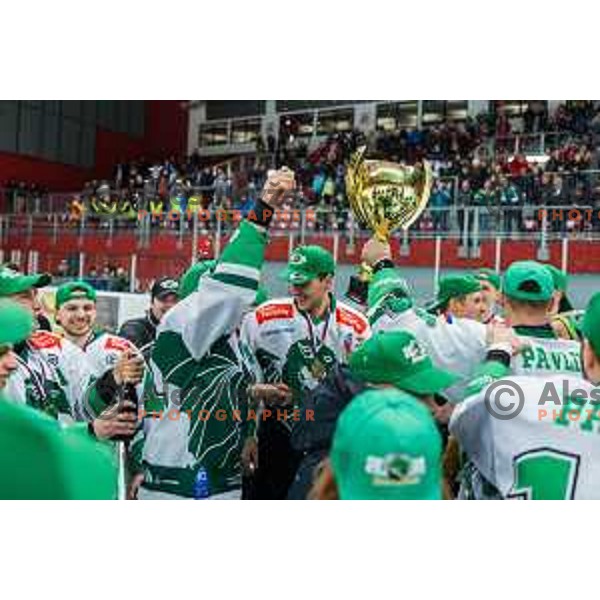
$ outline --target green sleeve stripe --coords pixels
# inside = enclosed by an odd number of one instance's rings
[[[236,275],[224,273],[216,273],[211,276],[212,280],[213,279],[232,286],[244,288],[256,291],[258,288],[259,283],[257,279],[253,279]]]
[[[164,331],[159,334],[153,350],[152,359],[160,371],[165,381],[172,383],[180,387],[184,387],[191,379],[194,375],[197,369],[197,364],[186,347],[182,338],[179,334],[172,331]]]
[[[268,236],[255,225],[247,221],[243,221],[226,246],[220,258],[219,264],[226,263],[231,263],[260,269],[264,260],[264,255]]]
[[[260,280],[260,270],[256,268],[232,263],[220,263],[215,270],[215,273],[222,273],[236,275],[252,279]]]

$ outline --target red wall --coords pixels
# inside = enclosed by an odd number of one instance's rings
[[[140,248],[136,237],[132,231],[116,231],[113,239],[109,241],[108,231],[98,232],[88,232],[80,239],[75,231],[61,228],[56,241],[49,230],[41,232],[33,231],[31,237],[25,236],[23,227],[13,226],[4,232],[4,241],[2,245],[7,261],[11,250],[22,250],[22,261],[21,268],[25,269],[28,250],[39,251],[39,271],[55,271],[61,259],[84,252],[86,256],[86,272],[93,264],[99,267],[108,262],[128,268],[133,254],[138,256],[137,275],[140,280],[146,281],[160,276],[181,274],[189,265],[192,252],[192,235],[185,235],[180,242],[176,233],[153,233],[152,243],[147,247]],[[569,246],[569,273],[600,273],[600,243],[586,240],[571,240]],[[466,259],[458,257],[458,246],[454,240],[445,240],[442,244],[442,268],[472,269],[482,266],[494,267],[495,242],[484,242],[481,246],[481,257],[477,259]],[[400,256],[398,245],[393,245],[394,261],[400,266],[423,267],[432,268],[435,261],[435,245],[433,240],[412,240],[410,244],[410,255],[405,257]],[[502,271],[514,260],[529,259],[536,256],[536,249],[532,241],[512,241],[502,246]],[[266,259],[273,261],[286,261],[289,247],[287,236],[273,236],[267,248]],[[362,243],[355,244],[354,252],[350,252],[341,239],[338,248],[338,262],[342,264],[357,264]],[[309,236],[305,243],[317,243],[333,251],[333,239],[329,236]],[[561,242],[550,242],[550,262],[560,267]],[[199,246],[207,242],[210,247],[212,238],[199,239]],[[223,238],[221,248],[228,241]]]
[[[184,154],[186,150],[188,121],[186,109],[181,108],[181,101],[145,101],[145,135],[141,138],[134,138],[122,133],[112,132],[98,128],[96,134],[96,164],[94,169],[88,170],[37,159],[31,157],[0,152],[0,186],[7,180],[14,179],[37,183],[45,186],[52,191],[73,191],[81,188],[88,179],[111,177],[114,165],[120,160],[130,160],[143,156],[153,158]]]

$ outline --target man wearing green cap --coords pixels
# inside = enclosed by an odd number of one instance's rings
[[[318,463],[328,454],[336,422],[340,413],[349,402],[366,388],[395,388],[411,394],[426,406],[442,427],[447,424],[447,413],[436,401],[434,396],[455,383],[458,377],[434,366],[424,347],[407,331],[382,331],[373,335],[356,349],[350,358],[349,367],[339,366],[308,396],[306,405],[313,409],[313,418],[300,420],[293,429],[292,440],[294,447],[303,457],[289,495],[293,499],[305,499]]]
[[[486,313],[483,320],[484,324],[499,322],[503,322],[503,319],[498,315],[499,308],[501,285],[501,276],[492,269],[483,267],[477,270],[474,275],[476,279],[480,282],[483,299],[486,306]]]
[[[19,343],[15,348],[18,364],[18,368],[8,383],[7,396],[11,401],[29,405],[65,422],[84,420],[90,421],[90,432],[102,437],[112,436],[115,423],[112,417],[99,419],[94,418],[84,409],[90,402],[101,403],[105,406],[113,401],[114,390],[106,384],[106,377],[96,379],[84,353],[76,345],[53,332],[34,330],[27,340]],[[4,266],[0,270],[0,297],[8,297],[21,305],[33,315],[37,307],[37,289],[50,283],[50,277],[44,274],[26,276]]]
[[[342,500],[438,500],[442,499],[441,438],[433,418],[426,407],[411,395],[398,390],[387,389],[365,391],[355,398],[343,411],[337,424],[330,456],[330,466],[337,491],[337,497]]]
[[[55,300],[56,311],[55,322],[61,327],[64,337],[84,351],[95,378],[103,378],[103,388],[110,388],[110,397],[119,398],[119,407],[109,408],[98,395],[87,395],[82,408],[85,418],[91,421],[95,419],[94,432],[97,436],[130,441],[136,430],[138,418],[137,411],[138,402],[142,397],[143,389],[141,383],[144,370],[144,362],[142,356],[130,341],[96,328],[96,290],[85,281],[73,281],[62,284],[57,290]],[[120,468],[123,496],[126,477],[126,453],[124,445],[119,445],[117,450],[121,459]],[[94,418],[102,413],[101,418]],[[90,402],[97,405],[90,406]]]
[[[143,360],[132,343],[125,339],[96,328],[96,290],[85,281],[72,281],[62,285],[57,289],[55,302],[56,310],[55,323],[61,327],[65,338],[76,345],[85,352],[95,377],[100,377],[110,370],[113,371],[116,384],[140,384],[143,374]]]
[[[448,320],[455,318],[471,319],[479,322],[483,321],[487,311],[483,298],[481,283],[474,277],[470,275],[450,275],[440,278],[436,300],[431,307],[432,311],[443,315]]]
[[[575,373],[580,372],[579,343],[557,339],[549,320],[547,312],[552,302],[554,287],[552,277],[542,265],[534,261],[520,261],[512,264],[504,275],[502,301],[508,324],[514,329],[523,350],[511,360],[511,367],[517,374],[540,373],[547,375],[558,372]],[[477,368],[485,359],[488,348],[487,340],[493,327],[502,326],[495,324],[486,326],[469,319],[455,319],[451,324],[444,319],[436,319],[415,308],[409,297],[389,304],[387,293],[373,298],[375,305],[369,305],[369,314],[374,331],[404,329],[413,333],[427,348],[435,364],[461,376],[465,382],[475,374]],[[373,238],[363,250],[363,258],[374,268],[375,274],[369,286],[379,287],[381,280],[391,277],[394,270],[388,267],[377,270],[377,262],[389,263],[390,247]],[[462,400],[465,392],[463,384],[447,390],[446,395],[453,403]]]
[[[247,389],[254,380],[253,365],[245,359],[252,356],[240,343],[237,331],[243,316],[256,299],[267,240],[267,229],[274,212],[295,185],[293,172],[284,169],[270,173],[253,215],[255,219],[243,221],[233,235],[213,269],[203,269],[199,267],[189,274],[190,292],[165,314],[158,328],[158,333],[151,357],[150,370],[144,382],[146,410],[152,412],[147,399],[165,408],[145,418],[155,418],[155,422],[145,436],[141,464],[143,479],[138,495],[139,499],[239,499],[241,495],[241,453],[249,411]],[[188,276],[184,276],[182,287],[186,293]]]
[[[116,462],[109,448],[103,444],[92,440],[85,429],[78,425],[61,428],[55,420],[27,406],[20,406],[7,400],[4,393],[7,377],[16,370],[18,364],[16,355],[12,352],[12,346],[27,340],[33,329],[33,318],[31,312],[11,301],[2,299],[0,303],[0,499],[116,499]]]
[[[336,363],[346,363],[356,347],[371,335],[369,325],[364,315],[347,305],[336,300],[332,292],[335,263],[332,254],[320,246],[309,245],[296,248],[290,256],[287,267],[281,276],[288,282],[291,297],[266,302],[244,321],[241,338],[256,358],[266,382],[290,386],[294,408],[302,408],[305,395],[321,381]],[[271,415],[260,420],[258,435],[258,464],[255,476],[256,495],[260,499],[284,499],[298,467],[299,458],[290,445],[291,421],[273,410]]]
[[[505,376],[506,371],[497,371],[496,377],[488,377],[483,387],[476,387],[473,394],[455,409],[449,428],[470,460],[471,472],[462,489],[462,498],[570,499],[600,499],[600,441],[599,432],[600,368],[600,293],[596,293],[589,302],[583,319],[582,372],[556,375]],[[496,360],[508,365],[511,352],[506,348],[503,360],[497,353]],[[522,406],[520,411],[501,413],[516,406]],[[496,378],[493,387],[486,385]]]

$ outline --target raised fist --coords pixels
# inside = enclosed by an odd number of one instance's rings
[[[262,196],[262,200],[267,204],[273,208],[277,208],[281,206],[285,200],[296,187],[294,172],[286,167],[280,168],[282,169],[269,171],[267,180],[263,188]]]

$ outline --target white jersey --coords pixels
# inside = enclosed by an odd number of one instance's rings
[[[501,380],[520,387],[524,400],[523,410],[511,419],[493,417],[486,404],[487,387],[455,408],[450,423],[450,433],[456,437],[467,457],[484,479],[498,491],[499,497],[523,499],[600,499],[600,389],[577,376],[556,375],[548,377],[512,377]],[[502,388],[498,387],[489,393],[490,406],[508,405],[508,396],[502,397]],[[574,403],[572,395],[576,390],[583,390],[587,396],[587,403]],[[550,396],[548,391],[551,384],[558,394]],[[482,497],[481,492],[476,492],[474,498]],[[590,404],[594,400],[599,404]]]
[[[435,317],[421,310],[409,308],[400,312],[385,312],[372,324],[373,332],[402,329],[410,332],[425,345],[436,366],[449,370],[463,377],[464,382],[473,376],[477,367],[484,361],[487,351],[487,326],[470,319],[455,318],[449,321],[443,316]],[[548,335],[553,335],[549,328],[517,328],[515,330],[523,345],[522,351],[511,359],[512,374],[517,375],[566,373],[577,374],[581,373],[580,343],[572,340],[559,339],[554,337],[537,337],[536,331]],[[465,393],[465,383],[460,383],[445,391],[445,395],[453,402],[462,401]]]
[[[87,357],[95,376],[99,378],[109,370],[113,369],[121,355],[125,352],[129,350],[137,354],[139,353],[137,349],[133,343],[126,339],[106,332],[95,332],[92,338],[88,341],[83,349]]]
[[[241,333],[242,346],[254,355],[261,369],[264,380],[268,382],[285,382],[293,392],[295,404],[300,404],[303,394],[317,385],[335,363],[347,363],[351,354],[372,333],[367,319],[362,313],[336,300],[325,318],[315,323],[308,315],[297,308],[292,298],[269,300],[244,318]]]
[[[18,351],[18,367],[8,380],[5,396],[12,401],[28,405],[41,410],[63,422],[70,422],[84,419],[82,407],[88,394],[93,392],[92,387],[94,379],[92,370],[83,351],[74,344],[55,333],[44,331],[36,331],[28,339],[23,349]]]

